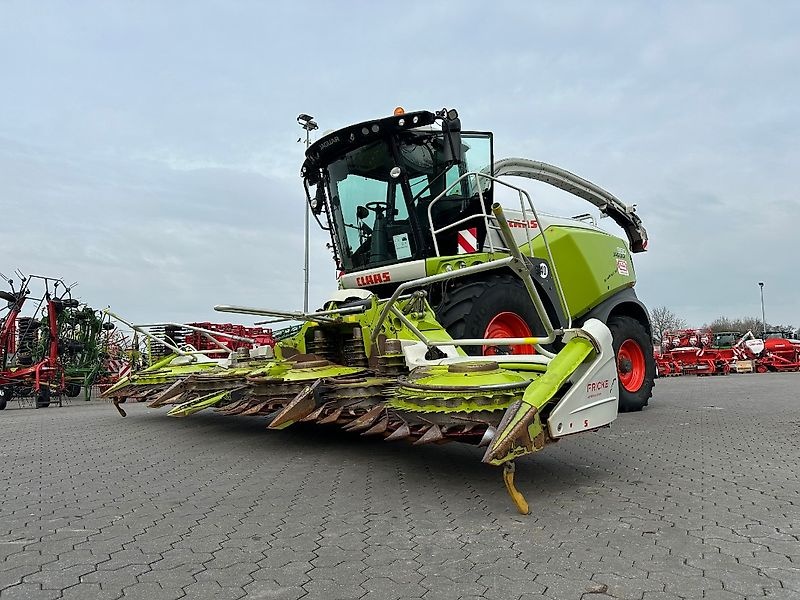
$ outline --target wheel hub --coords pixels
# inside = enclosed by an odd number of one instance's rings
[[[632,370],[633,366],[631,361],[627,358],[620,358],[619,363],[619,370],[620,374],[629,374]]]
[[[621,385],[629,392],[634,393],[640,389],[644,382],[646,374],[646,363],[643,350],[639,344],[633,339],[626,339],[621,345],[618,352],[617,363],[618,372]]]
[[[509,338],[532,337],[532,333],[528,324],[521,316],[514,312],[507,311],[499,313],[491,319],[486,328],[484,337],[489,339],[500,338]],[[496,346],[484,346],[483,354],[488,356],[504,354],[525,355],[535,354],[534,347],[530,345]]]

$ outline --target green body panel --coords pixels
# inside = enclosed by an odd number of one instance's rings
[[[286,382],[314,381],[318,379],[355,375],[364,371],[359,368],[332,364],[329,366],[315,367],[299,369],[290,369],[277,376],[281,381]]]
[[[431,341],[448,341],[453,339],[436,319],[434,312],[425,300],[419,305],[420,300],[409,299],[396,302],[396,307]],[[364,313],[344,315],[336,319],[336,323],[344,328],[357,326],[361,328],[365,342],[364,349],[368,358],[374,350],[368,342],[385,301],[380,301],[373,297],[372,305]],[[319,326],[316,322],[305,322],[296,334],[280,342],[275,347],[275,357],[280,360],[287,356],[286,350],[290,348],[301,353],[308,353],[307,339],[313,339],[313,330]],[[396,316],[390,313],[381,325],[381,333],[390,339],[419,341],[416,335]],[[456,349],[461,356],[466,354],[460,349]]]
[[[414,383],[427,386],[432,389],[441,388],[459,388],[465,386],[488,386],[511,385],[515,384],[524,385],[530,382],[531,376],[523,376],[506,369],[501,369],[485,372],[450,372],[448,365],[428,366],[428,373],[423,377],[415,379]]]
[[[453,256],[438,257],[426,259],[426,274],[428,276],[488,262],[498,259],[503,258],[508,255],[497,253],[473,253],[468,254]]]
[[[576,317],[583,315],[599,303],[625,288],[632,287],[636,281],[634,267],[626,244],[622,239],[600,231],[575,227],[551,226],[544,231],[552,253],[556,271],[564,292],[570,315]],[[537,236],[532,242],[534,255],[541,258],[548,256],[541,236]],[[529,251],[526,243],[520,250],[526,255]],[[624,262],[625,268],[617,262]]]
[[[567,380],[577,369],[594,351],[592,344],[589,340],[581,337],[573,337],[565,346],[550,362],[546,372],[536,380],[536,384],[528,387],[522,399],[522,403],[538,410],[551,400],[554,394],[565,384]]]
[[[636,279],[633,263],[626,243],[620,238],[598,230],[560,225],[552,225],[545,230],[558,277],[562,285],[569,312],[573,318],[581,316],[600,303],[623,289],[634,286]],[[426,259],[426,274],[431,275],[487,262],[506,256],[498,253],[476,253],[455,256]],[[542,235],[538,235],[532,240],[533,256],[548,259]],[[523,255],[530,255],[530,249],[527,243],[519,247]]]

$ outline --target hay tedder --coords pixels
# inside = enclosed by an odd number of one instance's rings
[[[182,349],[106,391],[116,404],[130,396],[148,399],[151,407],[171,405],[171,416],[186,416],[212,407],[220,414],[268,417],[268,428],[283,429],[301,421],[335,425],[353,433],[421,444],[457,441],[484,447],[483,462],[503,466],[504,482],[519,511],[528,513],[527,504],[513,483],[514,460],[570,435],[598,430],[616,420],[618,411],[640,411],[650,399],[655,371],[649,318],[634,292],[635,275],[630,253],[645,251],[648,237],[635,211],[599,187],[558,167],[523,159],[493,160],[492,133],[462,131],[456,111],[405,113],[399,109],[393,116],[356,124],[323,136],[308,148],[302,170],[309,206],[321,227],[330,232],[340,287],[316,312],[292,312],[224,305],[216,310],[303,323],[297,332],[258,352],[236,353],[219,359]],[[538,213],[528,191],[508,181],[514,177],[543,181],[588,201],[623,228],[628,243],[598,228],[589,215],[567,218]],[[511,206],[500,205],[504,193]]]
[[[114,327],[101,314],[72,297],[70,288],[61,279],[36,275],[25,276],[18,272],[21,287],[16,290],[13,280],[8,280],[11,291],[0,291],[0,299],[6,302],[6,312],[0,319],[0,410],[4,409],[12,397],[33,396],[37,408],[50,406],[51,396],[56,396],[59,403],[62,396],[77,397],[84,388],[88,400],[90,387],[101,374],[103,356],[102,343],[103,333]],[[44,293],[39,297],[31,296],[31,286],[34,282],[42,285]],[[33,314],[22,316],[23,308],[34,303]]]

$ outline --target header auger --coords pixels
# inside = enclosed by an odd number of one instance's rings
[[[655,371],[647,312],[632,291],[635,279],[629,251],[644,251],[648,236],[633,210],[594,184],[544,163],[515,159],[493,163],[492,135],[485,132],[462,132],[456,111],[421,111],[357,124],[324,136],[308,148],[302,171],[309,205],[320,225],[330,232],[341,287],[317,312],[291,312],[223,305],[216,310],[303,322],[298,332],[277,342],[272,353],[218,360],[201,369],[210,359],[176,354],[110,391],[117,398],[137,394],[137,383],[145,383],[149,407],[171,405],[170,416],[186,416],[213,406],[219,413],[269,417],[269,428],[283,429],[301,421],[335,425],[355,433],[421,444],[457,441],[485,447],[483,462],[503,467],[506,487],[520,512],[528,513],[527,503],[513,485],[514,460],[563,437],[608,426],[620,410],[641,410],[650,396]],[[514,175],[551,183],[591,202],[624,227],[630,244],[597,228],[589,217],[563,218],[538,213],[527,191],[506,181]],[[501,188],[518,200],[512,208],[502,208],[498,196]]]

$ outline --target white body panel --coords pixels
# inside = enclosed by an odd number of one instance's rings
[[[765,347],[763,339],[752,339],[750,340],[745,340],[744,344],[753,355],[758,356],[763,352]]]
[[[619,390],[615,356],[613,350],[611,333],[606,325],[596,319],[588,319],[581,329],[568,331],[565,335],[564,342],[576,336],[585,337],[592,341],[598,353],[593,361],[581,365],[568,380],[573,384],[550,414],[547,422],[550,437],[557,438],[606,425],[617,419]]]
[[[409,340],[401,340],[402,350],[405,360],[407,366],[410,370],[420,366],[430,366],[462,361],[468,358],[464,356],[460,356],[455,346],[442,346],[438,348],[446,354],[446,358],[430,360],[424,358],[429,348],[422,342],[416,342]]]
[[[341,275],[340,286],[344,289],[365,288],[388,283],[401,283],[427,276],[425,259],[374,268]]]
[[[337,290],[330,295],[324,304],[326,305],[331,302],[339,303],[344,302],[352,298],[356,298],[361,300],[365,300],[373,296],[373,293],[368,290],[362,289],[354,289],[343,289]]]

